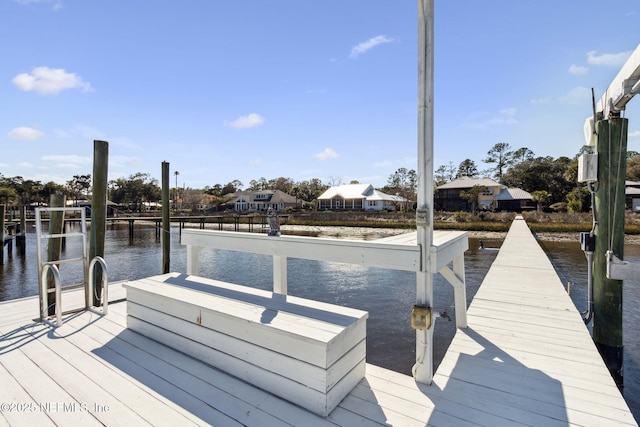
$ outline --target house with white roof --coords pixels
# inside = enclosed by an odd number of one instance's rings
[[[408,200],[398,195],[389,195],[374,189],[373,185],[367,184],[346,184],[331,187],[318,197],[318,210],[372,210],[379,211],[386,210],[391,211],[396,209],[397,205],[408,202]]]

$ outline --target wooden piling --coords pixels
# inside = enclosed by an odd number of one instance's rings
[[[624,259],[625,186],[628,119],[615,118],[607,120],[602,120],[597,123],[598,180],[595,195],[595,208],[597,223],[595,230],[595,248],[593,262],[593,296],[594,306],[593,329],[593,339],[611,374],[619,387],[623,386],[623,315],[622,311],[623,281],[606,279],[606,251],[611,249],[618,258]]]
[[[5,205],[0,205],[0,265],[4,263],[4,256],[5,236]]]
[[[104,254],[106,231],[107,201],[108,165],[108,142],[94,139],[93,179],[92,192],[92,204],[91,225],[89,255],[90,260],[97,256],[104,258]],[[94,275],[94,283],[87,284],[94,287],[94,293],[93,306],[100,306],[101,288],[96,285],[102,282],[103,273],[98,263]]]
[[[49,214],[49,234],[62,234],[64,229],[64,211],[51,211]],[[50,262],[60,260],[61,257],[63,237],[55,237],[48,239],[48,254],[47,261]],[[66,196],[62,194],[51,194],[49,207],[66,207]],[[55,315],[55,308],[56,300],[54,292],[48,292],[47,297],[48,315]],[[47,288],[51,289],[55,288],[55,283],[52,274],[47,275]]]
[[[26,253],[26,206],[20,206],[20,227],[19,232],[16,236],[16,242],[18,250],[22,256]]]
[[[161,233],[162,249],[162,273],[165,274],[170,272],[170,212],[169,189],[169,162],[162,162],[162,229]]]

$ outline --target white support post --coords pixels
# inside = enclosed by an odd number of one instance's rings
[[[199,259],[198,261],[199,255],[200,247],[192,245],[187,245],[187,274],[192,275],[198,275],[199,265]]]
[[[455,311],[456,325],[457,328],[467,328],[466,296],[465,274],[464,265],[464,255],[460,255],[453,260],[453,271],[447,266],[443,267],[439,272],[454,288]]]
[[[273,255],[273,292],[278,294],[287,295],[287,256]]]
[[[434,117],[433,106],[434,84],[434,7],[433,0],[418,0],[418,184],[416,221],[417,229],[417,242],[421,249],[421,263],[420,270],[416,275],[416,305],[432,309],[433,293],[433,274],[432,263],[433,227],[432,223],[434,194],[433,183],[433,129]],[[413,368],[413,374],[416,381],[420,383],[431,384],[433,377],[433,321],[427,330],[416,329],[416,362]]]

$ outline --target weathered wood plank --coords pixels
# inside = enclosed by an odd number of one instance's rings
[[[30,403],[40,408],[44,405],[50,404],[49,408],[42,409],[53,422],[60,425],[69,424],[95,426],[104,425],[92,413],[80,410],[82,404],[92,403],[96,400],[81,393],[78,400],[74,395],[74,391],[68,391],[52,377],[61,374],[49,368],[50,355],[48,354],[42,358],[37,355],[28,355],[31,346],[42,345],[25,329],[8,331],[0,326],[0,332],[3,338],[2,342],[5,348],[0,359],[0,363],[13,377],[31,397]],[[29,423],[29,413],[22,413],[25,424]],[[42,328],[42,326],[29,325],[28,328]],[[40,332],[41,337],[47,334],[42,332],[44,328]]]
[[[288,425],[299,425],[320,426],[331,425],[322,418],[297,406],[291,404],[253,386],[158,342],[126,329],[123,315],[116,317],[117,322],[113,321],[112,312],[121,311],[120,305],[115,305],[107,318],[102,319],[94,324],[90,332],[83,328],[84,323],[76,319],[69,321],[70,325],[77,328],[88,339],[97,340],[102,343],[99,355],[119,369],[156,392],[171,398],[174,402],[213,425],[225,425],[216,419],[218,410],[222,410],[245,425]],[[116,361],[108,353],[102,354],[106,349],[121,359]],[[203,384],[192,386],[191,382],[203,382]],[[201,390],[204,386],[208,390]]]
[[[114,368],[114,366],[101,359],[96,357],[94,352],[100,348],[101,344],[76,334],[77,330],[67,324],[53,330],[54,339],[41,340],[52,352],[58,355],[71,365],[67,371],[71,372],[74,368],[98,380],[99,384],[107,393],[117,397],[118,402],[109,407],[110,412],[117,414],[125,407],[135,412],[152,425],[170,424],[175,425],[202,425],[203,421],[183,411],[169,400],[160,396],[151,389],[131,381],[131,378]],[[109,381],[99,381],[108,377]]]

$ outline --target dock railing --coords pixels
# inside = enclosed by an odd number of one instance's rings
[[[199,253],[202,248],[209,248],[269,255],[273,256],[273,292],[287,295],[287,258],[294,258],[352,264],[368,267],[373,267],[416,272],[420,272],[421,248],[416,242],[398,243],[386,241],[366,241],[299,236],[289,236],[269,237],[263,234],[195,229],[183,229],[181,236],[181,243],[187,246],[187,274],[198,275],[199,267]],[[454,288],[456,327],[466,327],[466,293],[464,275],[464,251],[468,248],[467,235],[462,232],[453,232],[440,240],[434,239],[434,245],[431,249],[436,256],[431,257],[433,264],[429,270],[435,273],[440,272],[443,276]],[[448,267],[451,262],[453,266],[453,271]]]

